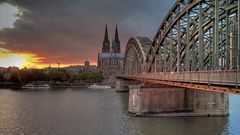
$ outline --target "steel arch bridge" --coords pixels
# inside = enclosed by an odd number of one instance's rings
[[[152,43],[152,40],[146,37],[137,37],[135,38],[130,38],[128,42],[126,47],[124,61],[123,70],[123,74],[127,75],[140,74],[144,71],[144,67],[146,64],[146,60],[147,54],[149,51],[150,47]]]
[[[240,85],[240,37],[238,36],[240,32],[240,0],[178,0],[170,10],[162,22],[154,38],[146,57],[146,61],[144,62],[144,69],[145,73],[141,74],[137,71],[138,75],[129,75],[124,72],[123,78],[156,82],[159,83],[172,85],[182,87],[195,88],[203,90],[236,93],[240,92],[238,88]],[[129,49],[127,48],[125,58],[127,61],[129,58]],[[139,57],[139,54],[131,57]],[[129,64],[125,64],[125,68]],[[195,86],[191,84],[195,82]]]

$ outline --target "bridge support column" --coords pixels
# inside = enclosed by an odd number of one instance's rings
[[[116,81],[116,91],[119,92],[128,92],[129,90],[129,86],[134,85],[138,85],[139,83],[140,82],[130,80],[118,79]]]
[[[228,115],[228,95],[222,93],[218,93],[208,92],[196,90],[181,88],[171,87],[167,87],[161,86],[163,87],[131,87],[129,90],[129,106],[128,110],[130,114],[137,116],[223,116]]]

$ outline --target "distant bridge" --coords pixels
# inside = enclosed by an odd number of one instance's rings
[[[131,38],[128,42],[125,52],[124,62],[123,69],[123,74],[126,75],[141,74],[143,71],[144,73],[144,65],[146,65],[146,62],[147,54],[149,51],[150,47],[152,43],[152,40],[146,37],[138,37],[134,38]]]
[[[240,20],[240,0],[178,0],[168,13],[162,22],[153,40],[153,41],[145,37],[143,38],[131,38],[128,43],[126,48],[124,64],[123,74],[117,78],[142,81],[187,88],[228,93],[240,93]]]

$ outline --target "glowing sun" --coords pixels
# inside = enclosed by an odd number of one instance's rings
[[[41,61],[41,58],[37,57],[37,55],[29,53],[21,53],[13,52],[9,50],[1,48],[0,49],[0,65],[1,67],[5,67],[14,66],[22,68],[26,66],[27,67],[38,67],[40,68],[41,66],[37,64]]]

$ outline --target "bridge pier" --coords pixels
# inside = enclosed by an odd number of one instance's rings
[[[228,96],[227,94],[211,92],[196,90],[183,88],[169,87],[163,86],[157,87],[131,87],[129,90],[129,106],[128,111],[135,116],[225,116],[229,114]]]
[[[117,92],[128,92],[129,90],[129,86],[136,85],[140,84],[139,83],[138,81],[129,80],[121,79],[117,79],[116,82],[116,87],[115,87]]]

